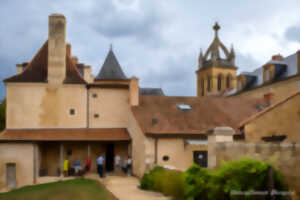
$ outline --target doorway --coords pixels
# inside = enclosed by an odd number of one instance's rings
[[[192,152],[194,153],[193,157],[194,159],[194,163],[198,164],[201,168],[202,167],[206,168],[208,164],[207,159],[207,151],[196,151]]]
[[[113,171],[114,169],[114,144],[110,143],[108,145],[107,143],[106,152],[106,171],[109,172]]]
[[[16,163],[7,163],[6,166],[6,178],[7,188],[16,188]]]

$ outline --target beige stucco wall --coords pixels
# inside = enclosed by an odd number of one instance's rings
[[[0,189],[2,189],[6,187],[6,164],[9,163],[16,163],[16,175],[17,187],[19,187],[30,184],[33,184],[34,178],[34,174],[33,176],[34,170],[34,161],[33,156],[34,158],[33,150],[34,152],[33,144],[29,143],[0,143]]]
[[[264,136],[281,135],[287,135],[287,139],[284,141],[295,142],[300,141],[300,136],[299,132],[300,128],[300,95],[298,95],[293,98],[278,106],[262,115],[249,123],[245,127],[245,137],[246,141],[255,142],[263,141],[260,138]]]
[[[89,91],[89,127],[94,128],[123,128],[128,126],[128,117],[130,109],[129,100],[129,89],[120,89],[98,88],[90,88]],[[95,113],[99,115],[98,119],[94,117]],[[95,99],[92,94],[96,94],[97,96]]]
[[[128,115],[128,131],[131,138],[131,152],[133,163],[133,173],[137,176],[141,178],[146,170],[146,138],[132,112],[130,111]]]
[[[86,128],[86,110],[87,94],[85,85],[66,84],[60,85],[60,87],[54,88],[49,87],[49,85],[40,83],[7,83],[7,114],[6,127],[9,128]],[[70,115],[70,109],[75,109],[75,115]]]
[[[185,170],[193,164],[193,151],[207,151],[207,145],[194,145],[186,144],[184,143],[184,139],[180,138],[159,138],[157,142],[157,164],[161,166],[169,167],[178,169],[179,170]],[[163,161],[163,156],[169,156],[169,160],[167,161]]]

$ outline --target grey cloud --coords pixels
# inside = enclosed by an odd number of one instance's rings
[[[298,26],[290,27],[290,28],[286,30],[285,35],[285,36],[288,40],[293,41],[300,42],[300,25]]]
[[[109,43],[113,42],[116,55],[128,76],[134,75],[139,77],[142,86],[153,87],[162,87],[168,95],[196,95],[196,62],[200,46],[204,51],[208,47],[213,36],[211,27],[215,20],[219,20],[222,27],[221,36],[231,35],[231,28],[240,24],[260,24],[261,19],[272,19],[272,15],[265,17],[265,8],[273,12],[269,13],[285,13],[288,6],[281,6],[281,2],[267,1],[247,1],[236,5],[213,0],[209,2],[191,1],[191,2],[167,0],[163,1],[159,0],[148,1],[144,0],[92,0],[78,1],[68,0],[62,1],[58,0],[46,1],[27,0],[26,1],[9,0],[1,1],[0,12],[0,18],[4,20],[0,24],[0,78],[7,78],[15,73],[15,64],[30,60],[47,38],[48,26],[48,15],[52,13],[64,13],[68,21],[67,28],[68,41],[72,43],[72,50],[82,63],[93,64],[93,71],[98,71],[107,53]],[[239,53],[237,48],[237,65],[244,70],[251,71],[260,66],[251,56]],[[247,33],[242,33],[237,39],[247,41]],[[131,9],[130,5],[138,1],[138,9]],[[3,83],[0,83],[0,97],[4,95]],[[292,35],[287,37],[297,40],[297,30]],[[229,42],[222,37],[224,43]],[[233,8],[233,12],[227,11]],[[289,29],[287,35],[291,34]],[[280,37],[275,40],[282,40]]]

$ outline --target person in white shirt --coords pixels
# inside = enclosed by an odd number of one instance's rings
[[[121,159],[119,155],[116,155],[115,158],[115,165],[116,169],[120,168],[120,161]]]
[[[127,163],[127,168],[126,166],[127,170],[127,175],[132,175],[132,160],[130,156],[128,156]]]

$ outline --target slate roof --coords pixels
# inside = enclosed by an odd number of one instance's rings
[[[138,123],[145,134],[154,135],[191,135],[204,134],[209,130],[219,126],[227,126],[232,127],[237,131],[239,127],[239,123],[259,111],[258,106],[265,103],[263,99],[258,99],[242,97],[200,97],[202,98],[194,97],[181,97],[159,96],[140,96],[140,105],[131,108]],[[178,104],[185,104],[190,106],[191,110],[181,110],[178,108]]]
[[[4,80],[4,82],[47,82],[48,64],[48,41],[46,41],[28,65],[27,65],[22,73],[18,74]],[[70,56],[66,54],[66,77],[64,81],[64,83],[75,84],[86,84],[85,80],[82,77],[78,71]]]
[[[74,128],[72,129],[7,129],[0,133],[0,141],[129,141],[130,137],[126,128]]]
[[[160,88],[139,88],[139,94],[142,95],[149,95],[160,96],[164,96],[164,93],[162,89]]]
[[[101,70],[97,76],[96,76],[95,80],[122,80],[127,79],[115,55],[112,50],[111,48],[105,60],[103,66],[102,64]]]
[[[298,72],[298,67],[297,62],[298,64],[297,52],[293,54],[284,58],[282,59],[284,60],[271,60],[262,66],[256,69],[252,72],[244,72],[240,73],[243,75],[250,76],[255,76],[256,78],[254,82],[253,82],[241,91],[236,91],[236,93],[239,93],[250,89],[254,89],[257,87],[263,86],[265,84],[263,81],[263,67],[268,64],[274,64],[275,66],[275,73],[276,71],[275,78],[270,82],[273,83],[279,81],[284,80],[290,77],[296,76]]]

